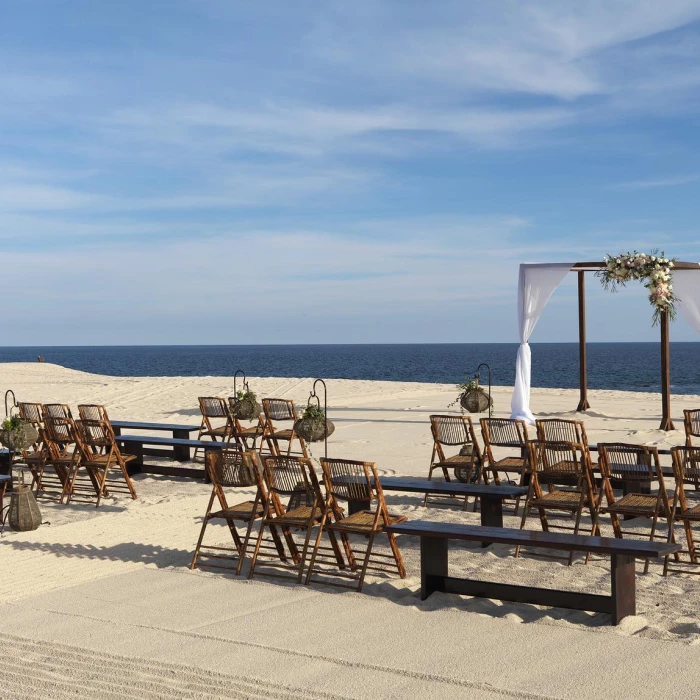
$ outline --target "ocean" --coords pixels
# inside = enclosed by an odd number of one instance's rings
[[[491,366],[493,385],[513,385],[517,344],[270,345],[222,346],[110,346],[84,347],[16,347],[0,348],[0,362],[36,361],[42,355],[46,361],[82,371],[111,376],[231,376],[239,368],[249,376],[309,377],[449,383],[457,383],[474,375],[480,362]],[[589,343],[588,348],[588,388],[640,391],[660,391],[660,347],[658,343]],[[532,383],[533,387],[574,388],[578,386],[578,347],[576,343],[532,343]],[[700,343],[671,343],[671,371],[672,391],[677,394],[700,394]],[[485,369],[480,377],[486,385],[487,375]]]

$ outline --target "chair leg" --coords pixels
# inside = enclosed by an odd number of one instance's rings
[[[368,541],[366,547],[366,551],[364,560],[360,574],[357,589],[359,593],[362,589],[364,582],[373,544],[375,537],[376,532],[372,532],[369,536]]]
[[[209,513],[211,509],[211,504],[214,498],[214,494],[212,494],[212,498],[204,518],[202,526],[190,566],[191,571],[195,569],[197,561],[203,540],[204,535],[209,521]]]
[[[299,569],[297,581],[300,585],[302,583],[304,568],[309,547],[311,535],[314,527],[314,522],[312,519],[307,525],[305,538],[301,556],[299,563]],[[323,528],[319,526],[319,532],[317,536],[317,540],[319,543],[322,534]]]
[[[388,536],[389,544],[395,559],[400,578],[406,578],[406,572],[402,556],[397,544],[395,536],[392,532]]]

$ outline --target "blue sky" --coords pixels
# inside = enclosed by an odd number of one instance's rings
[[[606,252],[659,247],[678,259],[700,260],[700,62],[700,4],[695,0],[555,0],[295,2],[7,0],[0,9],[0,235],[5,296],[3,344],[402,342],[516,341],[516,269],[520,262],[601,259]],[[637,284],[613,298],[588,278],[590,340],[655,340],[645,290]],[[533,336],[533,342],[576,340],[575,280],[572,276],[554,295]],[[680,318],[671,330],[674,340],[696,340],[694,332]]]

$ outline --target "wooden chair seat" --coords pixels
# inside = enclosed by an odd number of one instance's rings
[[[259,425],[255,425],[250,427],[238,429],[234,431],[234,434],[239,435],[255,435],[262,434],[262,430]]]
[[[653,515],[657,509],[657,496],[653,495],[632,493],[624,496],[620,499],[609,505],[604,509],[609,513],[614,513],[636,515]]]
[[[685,519],[692,520],[700,521],[700,504],[698,504],[688,509],[686,512],[682,514],[679,512],[676,513],[676,519],[679,520]]]
[[[434,463],[432,466],[436,468],[444,467],[451,468],[467,466],[471,466],[473,458],[468,455],[458,455],[460,454],[446,458],[445,460]]]
[[[229,430],[229,425],[224,425],[219,427],[208,430],[202,431],[201,436],[220,437],[227,437]]]
[[[293,435],[293,430],[289,429],[274,432],[267,435],[268,438],[276,440],[290,440]]]
[[[84,460],[83,463],[85,466],[104,467],[108,463],[115,464],[115,459],[108,454],[104,454],[102,455],[96,455],[89,461]],[[121,454],[122,458],[125,463],[137,459],[137,455]]]
[[[515,472],[521,473],[527,468],[527,461],[525,458],[515,457],[506,457],[493,463],[492,468],[496,470]]]
[[[354,513],[336,522],[327,524],[328,529],[348,531],[365,532],[370,532],[373,528],[376,516],[376,511],[366,510],[362,510]],[[389,525],[399,524],[408,521],[405,516],[388,513]],[[384,525],[383,519],[380,517],[377,527],[379,532],[383,529]]]
[[[544,493],[542,497],[531,499],[531,507],[535,508],[539,507],[554,508],[561,507],[568,510],[577,510],[581,501],[581,494],[578,492],[559,490]],[[584,496],[584,505],[588,505],[588,498]]]
[[[208,519],[223,519],[227,520],[236,519],[240,519],[249,520],[255,511],[256,518],[262,516],[264,512],[264,508],[262,502],[258,501],[256,506],[256,501],[245,501],[215,512],[208,514]]]
[[[312,506],[302,505],[288,511],[282,515],[265,520],[265,524],[273,524],[298,525],[305,526],[312,516],[313,509],[313,519],[320,519],[324,513],[317,507],[312,509]]]

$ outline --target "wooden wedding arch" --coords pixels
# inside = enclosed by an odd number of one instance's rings
[[[580,379],[580,400],[576,410],[581,413],[590,407],[587,394],[586,324],[585,287],[585,272],[598,272],[606,269],[606,264],[602,262],[577,262],[571,267],[571,271],[577,272],[578,278],[579,349]],[[669,319],[668,312],[664,311],[661,315],[660,326],[661,353],[662,418],[659,428],[664,431],[673,430],[674,426],[671,418],[670,399],[670,354]],[[700,270],[700,263],[674,261],[674,270]]]

